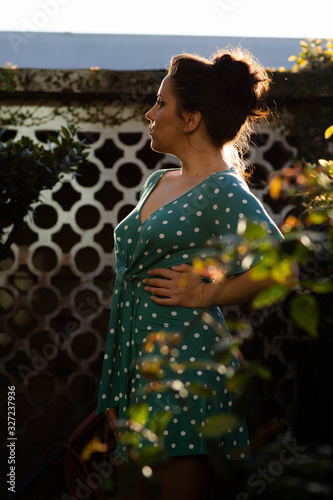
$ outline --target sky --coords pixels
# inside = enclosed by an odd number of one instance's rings
[[[27,31],[118,34],[142,34],[257,37],[318,38],[333,38],[333,0],[9,0],[1,0],[6,6],[0,18],[0,31]]]

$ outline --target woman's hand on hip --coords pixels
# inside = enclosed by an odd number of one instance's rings
[[[209,305],[207,298],[207,287],[211,287],[211,284],[207,284],[203,283],[201,276],[194,272],[192,267],[187,264],[181,264],[176,266],[172,266],[171,269],[161,268],[151,269],[148,273],[150,277],[143,280],[146,291],[152,294],[151,299],[154,303],[162,305],[186,307],[191,308],[203,308]]]

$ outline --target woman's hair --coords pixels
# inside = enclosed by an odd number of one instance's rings
[[[267,117],[269,111],[265,103],[268,94],[270,79],[263,67],[246,51],[238,48],[233,50],[226,49],[217,52],[209,59],[194,55],[186,54],[177,55],[172,58],[168,72],[171,77],[172,85],[172,90],[177,102],[178,111],[181,117],[183,112],[189,112],[200,111],[208,134],[213,144],[222,149],[227,160],[231,161],[244,177],[246,177],[245,170],[246,166],[243,157],[248,148],[249,137],[253,131],[253,125],[256,120]]]

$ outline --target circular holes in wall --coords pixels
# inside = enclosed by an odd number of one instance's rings
[[[48,272],[52,270],[57,264],[57,255],[53,249],[45,246],[41,246],[36,249],[32,257],[32,260],[34,267],[40,271]]]
[[[16,270],[16,272],[9,277],[9,282],[15,286],[21,293],[25,293],[29,291],[33,285],[34,286],[37,283],[38,279],[36,275],[30,272],[27,266],[23,265]]]
[[[120,166],[117,172],[117,177],[120,184],[126,187],[133,187],[137,186],[141,183],[142,177],[142,173],[138,165],[131,163],[127,163]]]
[[[75,308],[78,314],[83,317],[90,317],[96,314],[100,307],[100,302],[96,293],[88,288],[77,293],[74,300]]]
[[[90,247],[80,249],[75,256],[75,262],[78,269],[82,272],[91,272],[95,270],[98,266],[100,262],[100,258],[97,252],[94,248]]]
[[[99,180],[100,176],[100,173],[98,167],[93,163],[87,163],[89,164],[85,164],[78,167],[75,178],[79,185],[83,186],[84,187],[91,187],[97,184]]]
[[[34,310],[38,315],[46,315],[50,314],[55,311],[58,305],[58,301],[56,295],[52,290],[45,288],[38,288],[33,294],[31,302]]]
[[[8,320],[9,326],[12,326],[14,330],[24,331],[28,331],[31,330],[36,327],[37,323],[36,319],[30,315],[29,311],[25,308],[21,308]]]
[[[81,333],[76,336],[72,341],[71,346],[73,353],[77,358],[81,359],[85,359],[90,357],[94,355],[96,348],[97,344],[97,340],[95,336],[91,333]]]
[[[11,251],[13,250],[9,250],[9,251],[6,258],[2,260],[0,260],[0,270],[3,271],[9,270],[13,265],[15,261],[15,257],[13,252]]]
[[[97,391],[96,385],[93,379],[89,375],[83,374],[82,375],[78,375],[73,378],[68,389],[66,394],[69,400],[77,402],[82,404],[83,399],[86,403],[90,399],[96,397],[96,389]]]
[[[52,228],[56,223],[58,219],[58,216],[56,211],[53,207],[49,205],[43,204],[44,205],[40,205],[35,209],[34,214],[34,221],[35,223],[39,228],[46,229]]]
[[[12,349],[14,345],[14,340],[12,336],[7,332],[2,331],[1,333],[0,331],[0,357],[5,357],[9,354]]]
[[[0,288],[0,313],[6,313],[11,310],[15,302],[15,299],[12,293],[8,290],[4,288]]]
[[[54,379],[50,375],[40,374],[29,378],[31,379],[29,381],[28,391],[29,397],[31,401],[38,403],[48,402],[52,399],[54,390]]]
[[[84,205],[79,208],[76,213],[76,221],[79,227],[83,229],[90,229],[96,227],[100,219],[100,214],[97,208],[91,205]]]

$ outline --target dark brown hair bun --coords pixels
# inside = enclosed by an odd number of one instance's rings
[[[225,87],[226,91],[228,91],[235,101],[235,105],[248,109],[250,115],[259,117],[267,113],[262,110],[263,98],[267,94],[269,79],[265,71],[252,60],[251,63],[247,62],[245,57],[241,60],[237,59],[230,54],[223,53],[223,55],[215,55],[212,62],[218,76]]]
[[[208,133],[214,145],[224,150],[226,145],[231,146],[238,151],[238,158],[242,157],[245,149],[247,149],[249,136],[253,131],[253,123],[260,118],[266,118],[269,113],[265,103],[268,95],[270,79],[267,73],[251,54],[243,49],[238,48],[234,50],[220,50],[209,59],[189,54],[181,54],[172,58],[168,73],[172,79],[172,91],[175,96],[180,114],[184,111],[200,111]],[[243,162],[239,162],[238,167],[242,165],[241,170],[245,170]]]

